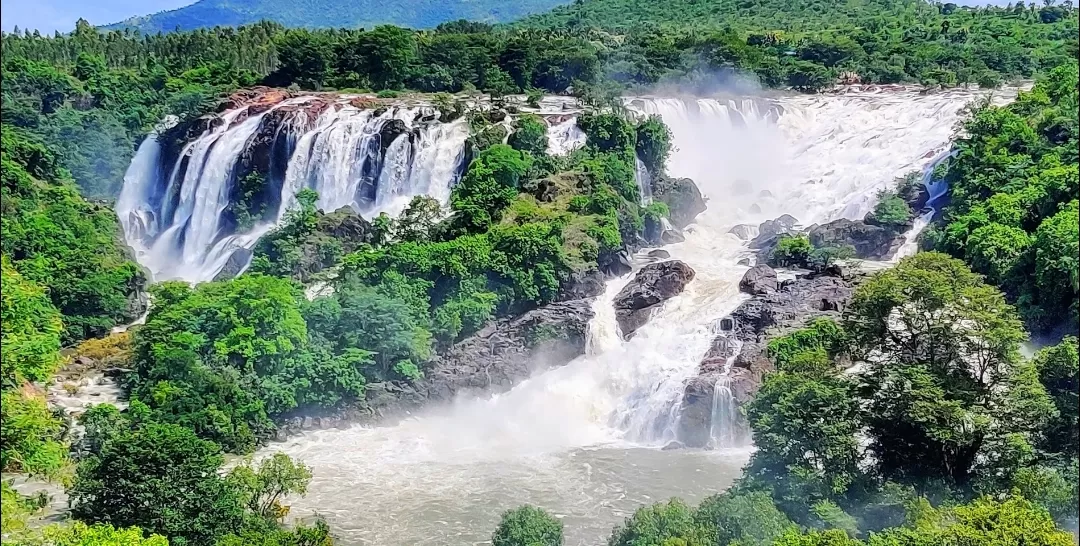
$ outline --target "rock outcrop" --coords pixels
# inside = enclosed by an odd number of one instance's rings
[[[672,178],[665,176],[656,176],[652,183],[652,197],[664,203],[668,206],[670,213],[669,217],[673,226],[678,229],[682,229],[693,222],[700,213],[707,209],[705,201],[693,180],[686,178]]]
[[[764,374],[774,369],[765,351],[768,339],[798,328],[817,317],[838,317],[848,301],[859,279],[845,276],[841,268],[833,267],[821,274],[801,276],[792,281],[785,281],[774,291],[755,295],[714,326],[717,334],[698,368],[698,374],[687,381],[681,404],[677,438],[688,447],[704,447],[709,444],[715,394],[719,380],[739,405],[748,402],[760,386]]]
[[[765,294],[776,291],[778,286],[776,272],[770,267],[764,264],[760,264],[750,268],[744,275],[739,284],[740,291],[748,293],[752,295]]]
[[[903,233],[898,230],[877,225],[870,225],[865,222],[845,219],[840,219],[825,224],[812,226],[808,231],[811,244],[817,247],[824,247],[849,246],[854,248],[856,257],[862,259],[886,259],[892,256],[903,242]]]
[[[749,241],[758,236],[759,231],[757,227],[746,224],[738,224],[729,229],[728,233],[732,234],[744,241]]]
[[[658,309],[661,303],[680,293],[694,277],[695,271],[683,262],[675,260],[649,264],[640,269],[633,280],[624,287],[615,297],[614,304],[618,325],[624,338],[629,339],[635,331],[645,324],[653,312]]]
[[[760,224],[757,229],[757,233],[750,242],[749,247],[752,249],[770,249],[775,246],[780,235],[794,233],[798,220],[791,215],[785,214],[773,220],[768,220]]]

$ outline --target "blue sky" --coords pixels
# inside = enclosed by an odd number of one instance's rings
[[[81,17],[96,25],[102,25],[117,22],[132,16],[143,15],[176,8],[193,3],[195,0],[2,0],[0,4],[2,27],[4,31],[11,31],[15,27],[34,29],[50,34],[57,30],[64,32],[73,31],[76,20]]]
[[[1,0],[0,5],[3,31],[11,31],[16,25],[23,29],[36,29],[50,34],[57,30],[64,32],[73,31],[76,20],[81,17],[96,25],[110,24],[133,16],[149,14],[193,4],[195,0]],[[988,4],[1007,4],[1010,0],[952,0],[956,3],[965,5]]]

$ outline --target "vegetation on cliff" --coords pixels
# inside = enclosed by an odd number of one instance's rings
[[[930,245],[963,259],[1015,301],[1028,325],[1037,332],[1057,328],[1071,333],[1077,330],[1080,293],[1080,263],[1076,257],[1080,242],[1077,200],[1080,196],[1080,175],[1078,171],[1078,68],[1074,61],[1057,68],[1029,92],[1021,94],[1015,103],[1000,107],[985,104],[976,108],[965,127],[967,135],[956,142],[957,156],[947,164],[945,178],[950,185],[951,202],[945,213],[945,225],[926,239]]]

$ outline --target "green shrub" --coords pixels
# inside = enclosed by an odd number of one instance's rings
[[[541,509],[529,506],[523,506],[504,513],[492,537],[492,546],[561,546],[563,542],[563,527],[562,523]]]

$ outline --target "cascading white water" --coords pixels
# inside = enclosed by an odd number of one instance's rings
[[[686,241],[665,248],[696,270],[695,279],[627,342],[617,336],[611,301],[628,279],[612,280],[594,306],[588,354],[563,367],[538,374],[508,392],[487,398],[462,400],[393,426],[314,432],[266,450],[284,450],[310,464],[315,475],[307,498],[293,501],[295,516],[316,511],[327,517],[344,544],[480,544],[487,541],[501,511],[526,503],[544,506],[566,522],[567,545],[593,544],[639,505],[677,495],[692,502],[727,486],[746,460],[747,450],[658,450],[672,437],[685,382],[694,375],[715,334],[712,325],[744,300],[736,285],[747,268],[736,264],[745,251],[744,242],[726,232],[735,223],[756,223],[789,212],[805,225],[844,217],[859,218],[869,210],[877,191],[912,169],[923,168],[948,146],[961,109],[976,94],[962,91],[924,95],[912,91],[858,92],[837,95],[795,96],[766,101],[643,99],[629,103],[632,108],[660,115],[673,131],[675,150],[669,162],[670,175],[694,178],[708,200],[708,208],[685,233]],[[728,400],[719,384],[713,435],[722,446],[733,435]]]
[[[586,134],[577,126],[576,117],[569,117],[564,120],[549,126],[548,131],[548,153],[552,155],[564,155],[584,145],[586,140]]]
[[[432,107],[391,107],[379,112],[355,106],[346,98],[301,97],[290,99],[249,115],[249,106],[223,112],[204,134],[187,144],[172,165],[162,166],[161,145],[152,137],[143,142],[127,173],[116,209],[128,243],[156,280],[179,279],[196,282],[213,279],[240,250],[250,250],[261,236],[281,222],[301,189],[310,188],[319,193],[318,207],[326,212],[348,206],[369,217],[383,212],[398,214],[413,196],[427,194],[445,204],[462,166],[468,130],[464,120],[440,124]],[[233,205],[241,166],[262,154],[268,155],[264,169],[266,191],[276,209],[267,212],[246,227],[230,221],[226,210]],[[389,133],[385,130],[390,123],[398,124]]]

